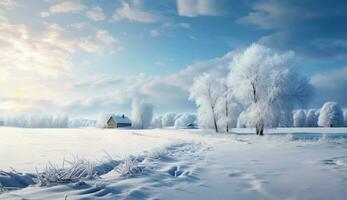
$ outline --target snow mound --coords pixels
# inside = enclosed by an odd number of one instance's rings
[[[0,191],[6,190],[10,190],[24,188],[35,183],[34,180],[35,175],[24,173],[19,173],[15,171],[10,172],[0,171]]]

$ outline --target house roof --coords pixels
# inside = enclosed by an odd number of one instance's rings
[[[122,123],[131,124],[131,120],[127,117],[124,115],[113,115],[109,118],[111,118],[117,123]]]

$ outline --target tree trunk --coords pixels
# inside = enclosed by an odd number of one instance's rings
[[[228,124],[229,120],[229,116],[228,111],[229,113],[228,108],[228,103],[226,99],[226,106],[225,104],[226,108],[226,124],[227,122],[226,127],[226,131],[228,134],[229,130],[229,122]]]
[[[264,127],[263,123],[257,123],[256,128],[256,135],[263,136],[264,135],[263,131],[264,133]]]
[[[218,130],[217,122],[215,116],[213,116],[214,124],[215,130],[218,134],[219,131]],[[214,114],[213,113],[213,115],[214,115]]]

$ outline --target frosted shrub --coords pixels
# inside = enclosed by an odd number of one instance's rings
[[[165,114],[164,114],[162,118],[162,127],[170,127],[174,126],[174,125],[176,118],[177,114],[175,113],[170,112]]]
[[[196,124],[196,115],[192,114],[184,114],[182,115],[176,119],[175,123],[175,127],[176,129],[181,128],[195,128]]]
[[[43,172],[37,173],[36,182],[42,186],[46,186],[66,183],[77,182],[81,180],[96,179],[97,175],[95,168],[95,164],[89,161],[81,159],[77,159],[72,162],[66,161],[64,160],[62,168],[59,168],[49,162]],[[68,164],[68,167],[65,166],[65,164]]]
[[[306,122],[308,127],[316,127],[318,126],[317,122],[318,124],[318,115],[316,111],[317,110],[312,109],[308,110],[308,111],[306,115]]]
[[[338,103],[334,102],[326,102],[321,109],[318,121],[318,125],[324,127],[339,127],[343,126],[344,120],[343,116],[343,112],[341,108]]]
[[[162,128],[162,116],[159,116],[155,118],[154,117],[151,123],[151,127],[154,128]]]
[[[294,112],[293,117],[293,123],[294,127],[305,127],[306,125],[306,115],[304,111],[302,110],[296,110],[298,111]]]
[[[114,171],[121,177],[129,177],[134,176],[140,173],[142,173],[143,169],[143,167],[141,167],[138,165],[138,161],[136,157],[128,157],[121,163],[116,167],[115,167]]]

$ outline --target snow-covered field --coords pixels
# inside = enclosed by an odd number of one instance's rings
[[[261,137],[250,134],[254,130],[246,129],[233,129],[237,134],[215,134],[200,130],[155,129],[151,130],[107,130],[87,128],[83,129],[25,129],[0,127],[0,192],[0,199],[163,199],[330,199],[347,199],[347,128],[295,128],[266,130],[267,135]],[[58,174],[67,172],[68,166],[62,166],[63,159],[72,160],[77,157],[90,161],[94,177],[84,177],[79,181],[74,180],[64,182],[54,181],[44,185],[37,178],[36,169],[41,179],[46,166],[55,166],[52,172]]]

